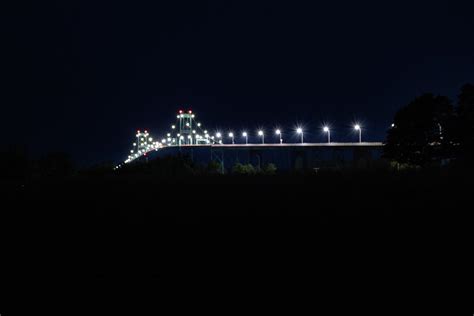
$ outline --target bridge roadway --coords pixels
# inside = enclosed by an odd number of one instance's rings
[[[249,148],[256,147],[254,148],[271,147],[382,147],[384,143],[380,142],[362,142],[344,143],[333,142],[329,143],[282,143],[284,144],[276,143],[268,143],[260,144],[256,143],[250,144],[191,144],[193,145],[187,144],[171,146],[164,146],[161,148],[173,147],[171,148],[182,147],[201,147],[224,148]]]

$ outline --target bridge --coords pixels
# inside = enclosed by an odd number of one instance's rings
[[[310,143],[304,142],[304,130],[300,128],[295,128],[300,141],[296,143],[283,142],[281,130],[277,129],[272,134],[278,137],[279,143],[265,143],[265,131],[259,130],[255,135],[261,141],[257,143],[249,143],[249,133],[244,131],[239,138],[242,142],[236,143],[234,134],[230,131],[225,138],[220,131],[210,134],[197,119],[196,115],[190,110],[185,112],[181,110],[176,114],[176,122],[170,126],[169,131],[156,139],[146,131],[137,131],[136,139],[126,161],[114,168],[119,168],[124,165],[144,157],[183,154],[189,155],[194,160],[205,163],[214,160],[224,164],[231,165],[238,162],[255,164],[259,166],[264,163],[273,163],[284,169],[304,168],[327,165],[329,161],[336,162],[339,166],[342,162],[363,160],[372,161],[380,158],[383,144],[379,142],[362,142],[362,127],[357,124],[353,127],[359,133],[359,142],[331,142],[330,133],[330,128],[326,126],[323,130],[327,135],[327,143]]]

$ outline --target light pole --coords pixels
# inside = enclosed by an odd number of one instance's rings
[[[301,141],[302,145],[304,143],[303,132],[302,128],[297,128],[297,134],[300,134],[301,136]]]
[[[282,134],[280,129],[277,129],[275,133],[280,136],[279,137],[280,144],[282,144]]]
[[[264,144],[264,132],[261,130],[259,130],[258,133],[258,135],[262,137],[262,144]]]
[[[232,144],[236,144],[234,142],[234,135],[231,131],[228,135],[231,139],[232,140]]]
[[[243,132],[242,135],[244,138],[245,136],[245,143],[248,144],[248,136],[247,132]]]
[[[328,135],[328,143],[332,142],[331,141],[330,138],[330,131],[329,127],[325,126],[323,129],[325,133],[326,132]]]
[[[359,124],[356,124],[354,127],[355,130],[359,132],[359,143],[361,143],[361,128]]]

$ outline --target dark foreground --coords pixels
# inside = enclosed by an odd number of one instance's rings
[[[94,291],[125,282],[163,282],[177,286],[190,282],[195,284],[212,283],[218,288],[242,282],[273,284],[316,278],[330,290],[335,290],[337,282],[349,281],[354,292],[360,282],[374,282],[371,286],[382,287],[407,279],[406,270],[420,269],[420,277],[430,268],[418,262],[432,251],[454,251],[446,243],[455,227],[470,217],[473,195],[469,184],[473,173],[463,170],[436,170],[401,173],[366,171],[324,172],[314,175],[232,176],[207,175],[203,176],[159,177],[143,174],[79,176],[4,185],[1,221],[6,266],[4,275],[13,292],[22,290],[31,295],[60,292],[64,289],[81,285]],[[53,284],[51,290],[45,289],[45,284]]]

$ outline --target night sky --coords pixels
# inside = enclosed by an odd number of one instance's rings
[[[472,1],[324,1],[183,1],[68,1],[1,4],[0,15],[2,45],[0,54],[1,106],[0,145],[25,144],[34,156],[54,150],[68,151],[81,166],[108,160],[118,161],[127,155],[137,129],[147,129],[159,137],[175,119],[177,109],[192,109],[208,130],[239,131],[244,127],[251,133],[261,126],[268,131],[278,125],[287,131],[299,122],[307,128],[306,141],[325,141],[319,129],[324,121],[333,127],[331,135],[334,141],[356,141],[357,137],[350,125],[357,120],[364,128],[364,140],[382,141],[396,110],[421,93],[432,91],[455,99],[461,86],[474,80],[474,5]],[[268,135],[267,141],[277,141]]]

